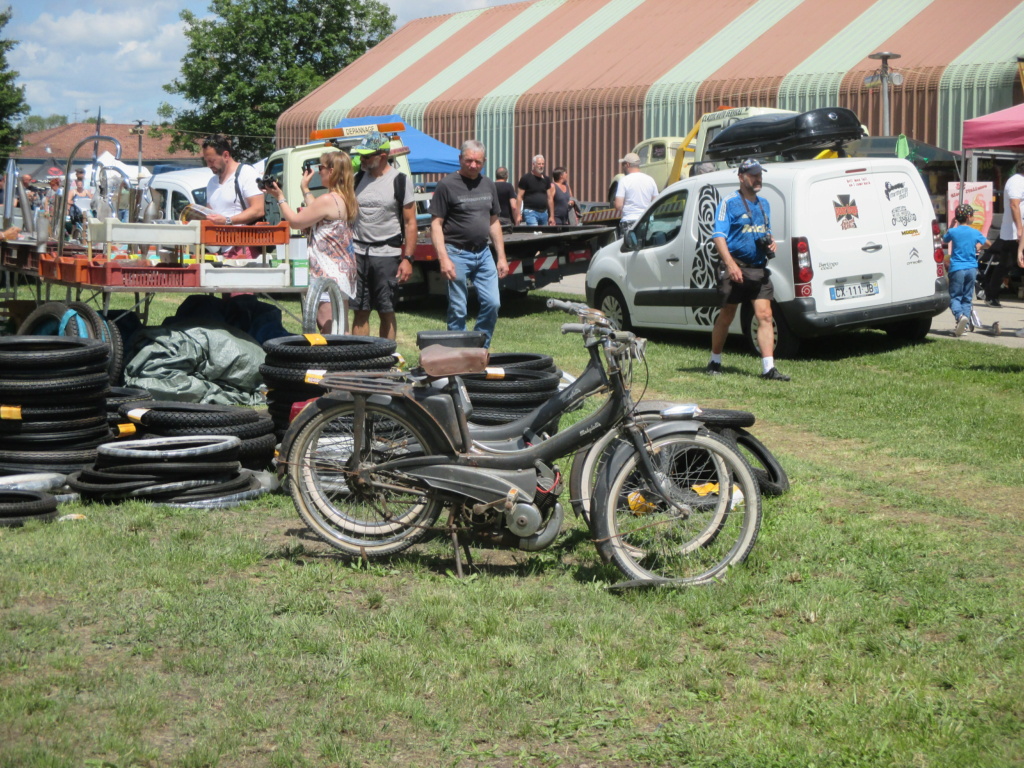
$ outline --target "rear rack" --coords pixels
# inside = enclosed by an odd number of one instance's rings
[[[413,386],[406,373],[394,371],[384,371],[380,372],[332,372],[324,375],[319,384],[329,390],[336,389],[354,392],[373,394],[387,394],[407,396],[411,393]]]

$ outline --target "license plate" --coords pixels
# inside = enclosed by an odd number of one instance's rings
[[[877,282],[861,282],[830,287],[830,295],[833,300],[839,300],[874,295],[878,293],[878,286]]]

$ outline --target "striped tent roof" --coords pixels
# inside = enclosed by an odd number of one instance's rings
[[[539,0],[422,19],[409,23],[285,112],[277,124],[281,147],[303,142],[313,128],[334,127],[341,118],[398,113],[410,124],[452,145],[474,136],[488,147],[489,168],[506,164],[515,175],[527,169],[530,155],[543,152],[550,168],[562,164],[574,171],[578,197],[600,197],[617,158],[644,137],[685,134],[700,115],[719,106],[770,106],[798,110],[837,105],[852,108],[876,135],[880,127],[879,90],[865,87],[864,78],[879,67],[868,55],[883,50],[902,54],[890,63],[905,79],[892,93],[892,131],[948,148],[959,148],[962,120],[1021,102],[1016,56],[1024,53],[1024,3],[1014,0],[986,0],[966,8],[959,0],[725,0],[711,3],[690,0]]]

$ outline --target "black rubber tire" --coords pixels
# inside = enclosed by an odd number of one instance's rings
[[[534,392],[505,392],[503,393],[470,393],[470,400],[475,407],[503,408],[507,406],[518,408],[535,407],[548,401],[556,393]]]
[[[11,336],[0,338],[0,371],[10,371],[21,369],[29,369],[49,374],[53,371],[77,367],[103,361],[107,355],[104,345],[96,339],[54,336]]]
[[[107,369],[111,384],[117,384],[123,363],[123,343],[119,331],[94,309],[84,302],[68,302],[69,311],[76,312],[84,323],[89,338],[97,339],[106,345],[108,350]]]
[[[488,366],[499,367],[507,369],[518,369],[548,371],[555,371],[554,359],[549,355],[536,353],[495,353],[490,355]]]
[[[236,426],[218,427],[198,427],[164,428],[157,430],[148,430],[147,434],[154,437],[159,436],[167,437],[183,435],[218,434],[236,436],[243,440],[243,449],[246,441],[272,433],[273,429],[273,421],[269,415],[264,414],[256,421]]]
[[[92,459],[77,462],[41,461],[31,459],[26,462],[0,460],[0,474],[17,474],[43,472],[52,472],[67,475],[92,465],[95,459],[95,450],[92,450]]]
[[[248,459],[265,455],[269,457],[273,455],[273,452],[278,442],[272,431],[254,438],[243,440],[242,444],[239,450],[239,460],[244,462]]]
[[[469,393],[538,392],[552,393],[557,390],[561,377],[550,371],[535,371],[523,369],[513,369],[506,372],[503,378],[497,379],[488,379],[485,374],[468,374],[460,377],[463,381]]]
[[[60,473],[48,472],[34,472],[15,475],[0,476],[0,489],[11,490],[24,490],[50,492],[65,485],[66,481],[66,476]]]
[[[189,488],[173,493],[171,498],[160,500],[165,502],[176,503],[182,503],[206,499],[216,498],[245,491],[251,487],[252,475],[251,471],[247,469],[241,469],[235,476],[219,480],[217,482]]]
[[[48,370],[16,369],[4,371],[1,375],[7,380],[22,382],[34,382],[42,378],[56,381],[82,377],[98,373],[108,374],[108,360],[103,360],[83,365],[69,368]]]
[[[919,342],[925,339],[931,328],[933,318],[916,318],[890,323],[884,326],[884,330],[892,339],[903,342],[912,343]]]
[[[10,527],[19,526],[31,521],[50,522],[57,518],[57,500],[50,494],[45,492],[2,489],[0,493],[0,527]]]
[[[123,498],[127,496],[132,492],[153,485],[153,481],[147,478],[132,480],[115,479],[111,478],[103,482],[95,482],[83,478],[81,472],[75,472],[68,477],[67,484],[69,488],[87,498],[102,498],[106,499]]]
[[[108,443],[97,448],[97,463],[107,467],[115,462],[132,463],[133,460],[151,462],[155,460],[172,461],[195,461],[199,463],[228,460],[236,460],[241,441],[237,437],[212,435],[214,436],[188,436],[149,438],[121,444]]]
[[[75,337],[80,335],[78,331],[78,324],[74,322],[68,322],[62,334],[60,330],[60,324],[70,310],[66,304],[59,302],[48,302],[39,306],[29,314],[18,328],[18,335],[67,336]]]
[[[97,454],[96,449],[85,449],[81,450],[25,451],[14,451],[0,450],[0,464],[7,465],[15,465],[21,467],[36,467],[49,466],[57,464],[66,466],[79,465],[74,468],[79,470],[82,464],[88,464],[96,460]]]
[[[595,308],[604,313],[614,328],[627,331],[632,329],[630,312],[621,292],[615,285],[607,283],[601,285],[598,289],[595,296]]]
[[[3,434],[2,439],[6,449],[23,448],[30,450],[50,449],[92,444],[97,446],[99,441],[109,439],[111,433],[105,419],[100,423],[86,428],[72,429],[44,432],[34,432],[18,434]]]
[[[126,419],[142,425],[157,432],[166,428],[226,427],[253,423],[259,420],[259,412],[253,409],[236,406],[149,400],[125,404],[119,407],[119,414]]]
[[[317,370],[330,372],[379,370],[391,368],[395,365],[395,358],[392,354],[379,357],[355,360],[341,361],[318,361],[314,362],[296,361],[272,361],[269,357],[265,364],[271,371],[271,377],[274,371],[284,371],[297,372],[309,370]]]
[[[44,404],[36,405],[28,405],[22,404],[18,406],[20,410],[20,419],[5,418],[0,421],[58,421],[66,418],[71,419],[85,418],[105,413],[102,402],[72,402],[67,404],[49,405]]]
[[[107,423],[106,413],[99,413],[95,415],[79,419],[69,419],[65,421],[33,421],[0,419],[0,436],[28,436],[34,434],[43,434],[66,431],[72,431],[92,428],[96,428]]]
[[[318,310],[320,303],[319,298],[322,293],[326,292],[329,297],[331,308],[331,317],[330,334],[335,335],[344,335],[347,327],[346,302],[338,284],[334,279],[324,277],[312,278],[302,301],[302,329],[304,333],[319,333],[317,318]]]
[[[525,409],[521,408],[505,408],[501,409],[491,408],[478,408],[474,406],[473,412],[469,417],[469,422],[482,425],[496,425],[505,424],[519,419],[528,414],[532,413],[536,409],[532,408]]]
[[[793,332],[774,299],[771,303],[772,308],[775,342],[773,356],[780,359],[791,359],[796,357],[799,353],[801,341]],[[754,311],[750,302],[744,302],[741,308],[741,328],[749,347],[755,355],[762,356],[758,345],[757,338]]]
[[[756,542],[761,520],[761,497],[750,467],[742,455],[714,433],[704,432],[670,434],[652,438],[651,457],[675,500],[689,511],[682,515],[653,488],[639,468],[639,456],[631,450],[618,454],[602,473],[594,492],[592,520],[597,547],[604,561],[613,561],[628,578],[643,582],[697,585],[719,581],[732,567],[745,561]]]
[[[762,494],[773,497],[785,494],[790,488],[790,482],[787,474],[781,464],[766,446],[754,436],[742,428],[726,428],[719,431],[721,437],[739,449],[752,466]]]
[[[105,394],[109,389],[109,379],[107,374],[103,372],[75,376],[30,380],[4,379],[0,378],[0,395],[17,397],[48,398],[53,395],[66,394],[78,400],[85,399],[85,392],[99,392]]]
[[[190,477],[220,476],[237,472],[241,468],[241,464],[237,460],[215,461],[198,463],[169,461],[164,463],[147,462],[112,464],[91,471],[120,476],[133,475],[151,476],[162,479],[186,479]]]
[[[148,401],[152,401],[152,394],[146,389],[139,387],[128,387],[112,386],[109,394],[106,399],[107,410],[115,410],[122,404]]]
[[[387,370],[394,366],[394,357],[382,357],[369,360],[351,361],[343,363],[336,363],[332,369],[326,369],[309,366],[298,368],[286,368],[264,364],[260,366],[260,373],[267,385],[278,389],[281,385],[289,387],[299,384],[306,384],[307,371],[351,372]]]
[[[312,345],[305,336],[297,335],[277,338],[264,342],[263,348],[267,355],[267,362],[272,365],[287,365],[286,361],[291,361],[298,364],[307,363],[348,361],[377,358],[390,355],[396,351],[397,346],[396,341],[374,337],[345,335],[328,335],[324,337],[327,341],[327,345]],[[307,367],[317,367],[315,364]]]

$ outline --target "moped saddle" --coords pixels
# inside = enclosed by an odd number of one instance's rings
[[[489,360],[489,350],[485,348],[459,347],[447,347],[435,344],[425,347],[420,354],[420,364],[427,376],[434,378],[483,372],[487,367]]]

